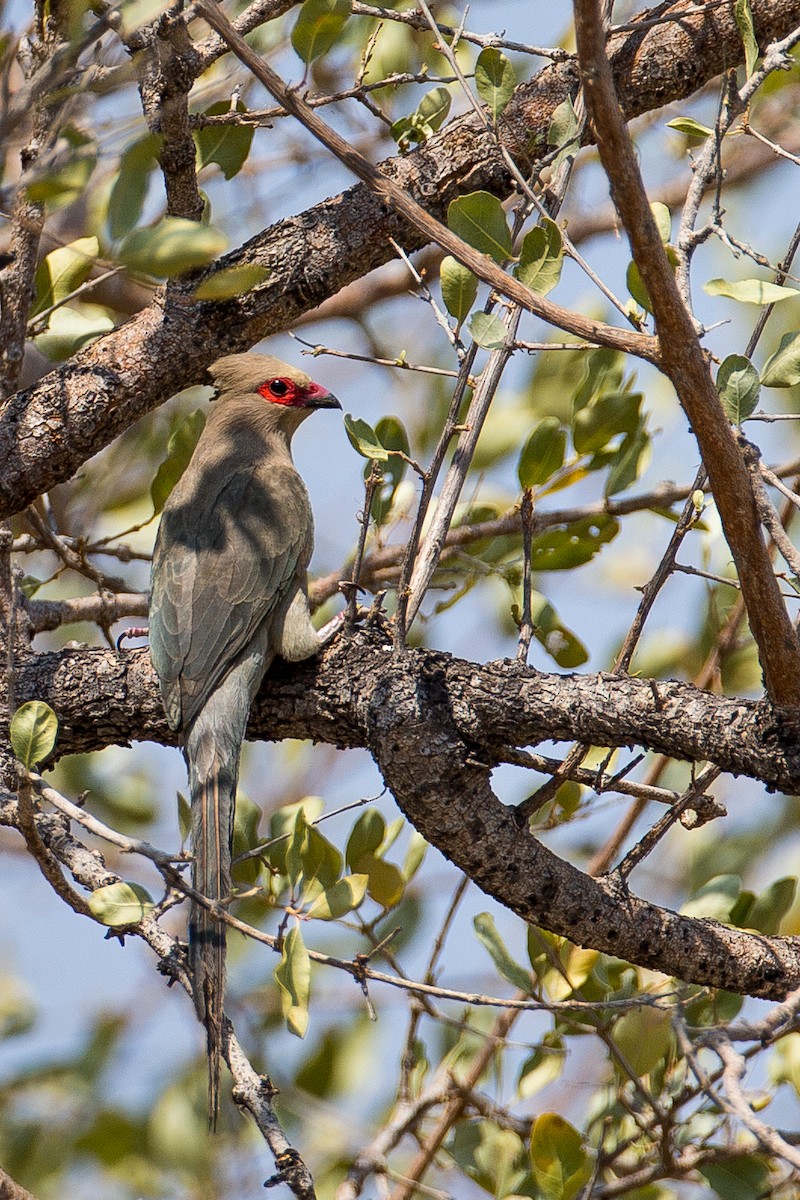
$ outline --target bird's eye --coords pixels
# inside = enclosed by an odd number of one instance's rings
[[[270,382],[269,389],[272,394],[277,397],[285,397],[289,390],[289,385],[282,379],[275,379]]]

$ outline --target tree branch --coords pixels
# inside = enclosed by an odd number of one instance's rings
[[[411,251],[426,241],[360,183],[341,195],[275,225],[221,260],[215,269],[255,262],[271,272],[265,284],[242,296],[219,303],[192,301],[194,284],[171,286],[169,299],[160,291],[151,306],[89,347],[0,410],[0,460],[5,464],[0,485],[0,516],[20,510],[42,492],[69,478],[79,466],[135,421],[184,386],[202,381],[205,368],[220,355],[249,348],[267,334],[282,330],[345,286],[388,260],[393,254],[389,239],[393,237]],[[701,12],[688,0],[674,6],[676,19],[684,6],[694,9],[684,19],[612,38],[610,49],[618,94],[627,119],[689,94],[744,56],[731,6]],[[457,119],[412,154],[385,161],[380,169],[436,217],[442,217],[454,196],[479,189],[508,196],[511,184],[502,157],[474,113]],[[547,133],[554,108],[578,88],[577,72],[570,62],[547,67],[517,90],[501,122],[504,141],[522,168],[529,169],[547,150]],[[762,43],[786,33],[800,18],[800,0],[751,0],[757,34]]]

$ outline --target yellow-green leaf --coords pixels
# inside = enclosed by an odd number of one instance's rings
[[[460,237],[470,245],[501,263],[510,256],[512,251],[511,236],[504,211],[500,202],[496,197],[485,191],[478,191],[453,200],[448,207],[448,226]]]
[[[351,8],[348,0],[306,0],[303,4],[291,35],[292,46],[300,58],[307,64],[328,51],[338,39],[351,13]]]
[[[339,919],[360,906],[366,895],[369,878],[367,874],[353,874],[344,877],[323,891],[308,908],[305,915],[310,919],[333,920]]]
[[[196,131],[194,135],[198,153],[198,169],[215,162],[220,168],[226,180],[230,180],[240,171],[248,156],[252,143],[255,127],[248,123],[208,125]],[[202,114],[208,116],[220,115],[232,111],[229,101],[221,101],[213,104]],[[248,110],[241,100],[237,102],[235,112],[242,113]]]
[[[217,301],[226,300],[240,295],[265,282],[270,275],[269,269],[255,264],[250,264],[218,270],[200,283],[194,293],[196,299]]]
[[[296,1036],[304,1038],[308,1025],[308,1007],[310,992],[310,959],[298,925],[294,925],[284,937],[281,960],[275,971],[275,978],[280,990],[282,1011],[288,1030]]]
[[[704,140],[713,135],[713,130],[707,126],[690,117],[678,117],[668,122],[667,127],[675,130],[687,136]]]
[[[559,281],[563,263],[563,245],[561,233],[557,224],[549,218],[544,217],[540,224],[530,231],[523,240],[519,261],[515,270],[517,277],[527,286],[540,294],[545,295],[554,288]]]
[[[475,916],[473,923],[477,936],[489,954],[502,977],[516,988],[526,993],[530,993],[532,986],[532,975],[513,959],[503,941],[490,914],[484,912]]]
[[[134,231],[121,244],[118,254],[119,259],[128,269],[160,277],[172,277],[206,265],[218,257],[226,248],[227,240],[224,234],[215,228],[182,218],[167,216],[151,227]]]
[[[760,305],[774,304],[800,295],[798,290],[754,278],[737,281],[729,281],[716,277],[704,284],[703,288],[709,295],[726,297],[745,303]]]
[[[442,261],[440,268],[440,284],[444,303],[449,313],[461,324],[467,317],[476,299],[478,284],[477,279],[471,271],[451,256],[446,256]]]
[[[152,898],[147,890],[136,882],[120,881],[113,884],[101,887],[92,892],[88,900],[88,906],[95,917],[104,924],[113,927],[135,925],[151,912],[154,906]]]
[[[534,1180],[544,1200],[573,1200],[589,1177],[591,1170],[591,1163],[583,1147],[580,1134],[569,1122],[556,1113],[543,1113],[534,1121],[531,1137],[531,1159]]]
[[[499,49],[491,47],[481,51],[476,64],[475,73],[476,87],[481,98],[488,108],[493,121],[497,120],[513,95],[516,84],[516,75],[512,63]]]
[[[345,432],[353,448],[363,457],[379,461],[388,461],[389,457],[388,451],[380,442],[376,433],[368,423],[347,413],[344,417]]]
[[[20,706],[13,715],[10,725],[10,741],[15,756],[26,768],[31,769],[48,757],[54,748],[58,731],[58,722],[55,712],[44,701],[29,701]]]
[[[95,236],[75,240],[52,251],[42,260],[36,272],[36,300],[31,312],[32,316],[63,301],[89,277],[99,252],[99,241]]]
[[[470,334],[475,342],[484,349],[491,350],[500,349],[505,345],[508,335],[508,330],[499,317],[495,314],[480,311],[474,313],[468,324]]]
[[[161,463],[151,486],[151,497],[155,515],[161,512],[173,488],[182,475],[190,460],[205,424],[205,416],[202,411],[196,410],[182,419],[169,437],[166,457]]]
[[[769,358],[762,372],[761,380],[764,386],[779,388],[793,386],[800,382],[800,332],[792,331],[785,334],[781,339],[778,350]]]
[[[560,421],[555,417],[546,417],[531,433],[521,453],[518,465],[518,475],[521,486],[526,489],[534,487],[545,482],[563,465],[566,446],[566,432],[562,429]]]
[[[749,359],[744,356],[735,354],[727,356],[720,366],[717,375],[716,386],[724,411],[731,422],[738,425],[753,413],[757,404],[761,386],[758,373]]]

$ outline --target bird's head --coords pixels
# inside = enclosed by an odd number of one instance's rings
[[[328,390],[300,370],[271,356],[249,353],[226,356],[220,359],[208,369],[220,400],[235,396],[239,397],[257,395],[268,404],[278,406],[282,409],[309,410],[320,408],[342,408],[337,398]]]

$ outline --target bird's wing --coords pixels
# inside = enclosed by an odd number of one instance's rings
[[[303,586],[312,545],[313,529],[309,500],[301,478],[290,464],[274,464],[268,473],[244,466],[217,484],[212,474],[189,479],[163,513],[154,559],[150,631],[151,655],[160,679],[168,716],[175,727],[188,725],[232,664],[299,586]]]

